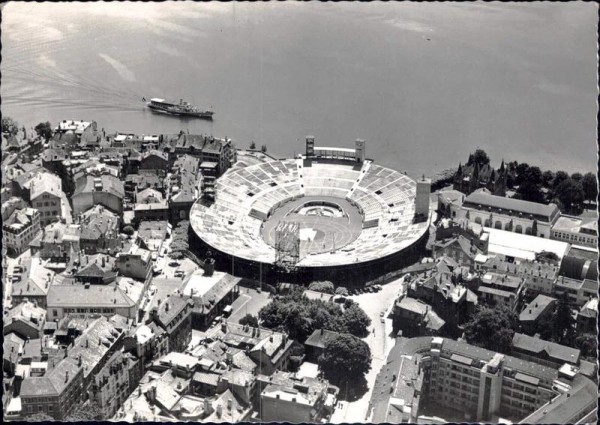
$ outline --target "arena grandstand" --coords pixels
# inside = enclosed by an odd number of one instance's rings
[[[201,198],[192,207],[190,218],[193,231],[207,247],[236,261],[244,260],[269,266],[301,269],[363,266],[401,252],[423,238],[428,229],[429,203],[423,220],[415,220],[416,210],[417,182],[403,173],[376,165],[370,160],[348,156],[346,148],[344,158],[301,155],[297,158],[276,160],[265,158],[264,162],[248,165],[242,160],[217,180],[215,202]],[[287,259],[281,248],[298,246]],[[429,197],[428,180],[424,182],[421,196]],[[285,227],[280,223],[293,223],[298,225]],[[315,147],[314,151],[317,155],[324,151]],[[286,234],[286,228],[294,229]]]

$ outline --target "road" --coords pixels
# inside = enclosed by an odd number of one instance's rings
[[[12,258],[7,255],[4,256],[5,264],[5,271],[4,275],[5,281],[4,280],[3,306],[5,310],[12,308],[12,300],[9,298],[12,291],[12,280],[7,277],[12,275],[13,268],[18,264],[20,258],[22,262],[23,260],[31,257],[30,249],[24,251],[19,257]]]
[[[384,364],[388,354],[394,344],[395,339],[392,335],[392,320],[390,316],[394,302],[404,289],[404,278],[402,277],[382,286],[381,292],[356,295],[349,297],[359,304],[359,305],[371,319],[371,333],[363,339],[369,346],[371,350],[372,360],[371,369],[365,377],[367,382],[368,390],[360,399],[350,402],[341,402],[342,407],[331,418],[331,423],[339,423],[344,422],[348,423],[357,422],[365,423],[368,419],[366,416],[373,386],[377,375]],[[381,311],[385,311],[385,320],[382,324],[380,316]],[[340,388],[341,396],[346,389]]]

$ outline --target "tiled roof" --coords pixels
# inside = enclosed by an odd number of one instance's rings
[[[73,347],[68,352],[68,356],[73,362],[78,364],[81,358],[81,365],[84,369],[84,375],[86,376],[90,374],[104,357],[122,334],[123,329],[119,330],[120,329],[107,318],[102,316],[89,325],[83,333],[77,338]]]
[[[136,304],[116,286],[110,285],[106,286],[102,285],[54,285],[49,288],[47,299],[47,303],[48,307],[97,307],[115,308],[124,307],[131,307]]]
[[[104,174],[96,178],[90,174],[80,178],[76,181],[76,187],[73,196],[75,196],[84,193],[91,193],[95,191],[95,179],[100,179],[102,183],[102,192],[110,193],[122,199],[124,196],[124,186],[122,181],[117,177],[110,175]]]
[[[193,305],[193,301],[188,297],[174,295],[164,300],[158,307],[158,317],[161,324],[167,326],[187,307],[189,307],[190,315]]]
[[[62,183],[59,177],[53,174],[49,173],[40,173],[38,177],[31,180],[30,187],[31,192],[29,197],[33,200],[37,198],[42,194],[47,193],[59,197],[62,192]]]
[[[538,319],[539,315],[543,313],[550,305],[556,301],[556,299],[540,294],[523,309],[519,316],[519,321],[534,321]]]
[[[507,211],[511,210],[516,213],[521,212],[528,215],[531,214],[545,217],[549,219],[558,211],[558,207],[554,204],[547,205],[521,200],[488,194],[483,192],[473,192],[464,200],[464,205],[480,205],[485,208],[485,207],[500,208]]]
[[[580,356],[580,350],[569,347],[534,337],[519,333],[515,333],[513,337],[513,347],[518,349],[521,351],[538,354],[545,352],[552,359],[556,361],[561,361],[567,363],[577,364]]]

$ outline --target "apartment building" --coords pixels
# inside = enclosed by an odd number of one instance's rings
[[[18,255],[29,248],[29,242],[41,231],[40,220],[41,214],[37,209],[31,208],[23,208],[25,209],[14,210],[12,214],[4,221],[2,226],[3,234],[3,242],[8,252]]]
[[[577,366],[565,363],[559,368],[552,367],[483,349],[463,342],[436,337],[420,337],[416,338],[399,338],[389,355],[386,364],[378,375],[371,400],[370,411],[374,422],[387,421],[397,407],[407,408],[411,419],[418,418],[421,406],[439,406],[455,411],[458,417],[462,415],[466,421],[489,421],[496,422],[502,419],[513,422],[544,423],[550,420],[556,423],[573,423],[591,413],[596,407],[597,386],[593,381],[580,373]],[[407,361],[417,366],[418,373],[407,380],[401,373],[401,365]],[[396,394],[405,394],[401,404],[397,399]],[[422,379],[422,385],[416,385],[418,379]]]

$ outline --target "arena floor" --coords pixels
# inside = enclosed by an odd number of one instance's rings
[[[356,207],[344,199],[324,196],[306,196],[283,204],[265,221],[261,230],[261,234],[266,243],[275,248],[276,242],[275,230],[280,222],[297,222],[300,226],[300,257],[303,258],[307,254],[315,254],[333,251],[341,248],[351,243],[358,238],[362,229],[362,216]],[[343,217],[316,215],[304,215],[296,212],[304,205],[317,202],[324,202],[337,205],[343,213]]]

